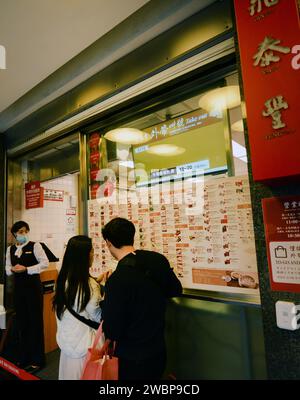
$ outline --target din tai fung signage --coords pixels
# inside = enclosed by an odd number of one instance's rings
[[[297,0],[234,0],[240,52],[242,73],[247,113],[247,119],[254,181],[267,181],[279,178],[300,176],[300,115],[299,111],[300,97],[300,35],[299,12]]]
[[[264,199],[262,201],[266,240],[269,267],[270,275],[271,289],[277,291],[300,292],[300,196],[289,196],[287,197],[276,197]]]

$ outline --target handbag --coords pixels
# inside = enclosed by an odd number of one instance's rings
[[[115,343],[113,343],[112,353],[111,350],[111,344],[112,344],[110,340],[106,340],[100,349],[96,348],[103,333],[102,328],[103,321],[102,321],[98,330],[97,331],[92,347],[88,349],[86,357],[83,368],[83,372],[80,380],[118,380],[118,358],[114,356]]]

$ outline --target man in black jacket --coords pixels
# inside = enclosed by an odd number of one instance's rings
[[[164,371],[166,360],[166,353],[164,333],[166,302],[167,298],[182,295],[182,286],[171,268],[167,259],[161,254],[153,251],[135,250],[133,246],[135,231],[133,223],[123,218],[114,218],[102,230],[102,234],[113,257],[119,261],[116,269],[109,278],[105,286],[105,297],[101,305],[103,312],[103,328],[106,338],[116,342],[116,354],[119,358],[119,380],[160,379]]]

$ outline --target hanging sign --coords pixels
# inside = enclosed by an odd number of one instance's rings
[[[300,34],[299,13],[297,0],[234,0],[243,80],[247,114],[247,120],[252,161],[253,177],[255,181],[271,181],[278,178],[300,177],[300,154],[299,150],[300,132],[299,104],[300,100],[300,44]]]
[[[89,155],[90,153],[89,160],[90,182],[90,184],[95,181],[100,170],[101,157],[100,148],[101,140],[101,136],[99,132],[94,132],[94,133],[90,135],[89,142]]]
[[[43,202],[44,198],[43,194],[44,192],[44,188],[40,186],[40,182],[39,181],[35,181],[35,182],[26,183],[25,186],[25,207],[26,209],[39,208],[43,207]]]
[[[277,291],[300,292],[300,196],[289,196],[287,197],[275,197],[262,200],[263,211],[267,248],[268,260],[270,272],[271,289]]]

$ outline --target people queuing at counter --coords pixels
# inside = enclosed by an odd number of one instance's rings
[[[119,361],[119,380],[131,380],[162,379],[166,363],[166,350],[164,334],[166,303],[168,298],[181,295],[182,287],[165,256],[157,252],[134,249],[135,225],[125,218],[114,218],[102,228],[102,236],[112,257],[119,262],[114,272],[107,271],[97,278],[91,277],[89,271],[92,265],[94,252],[91,238],[83,235],[74,236],[68,242],[56,283],[53,305],[57,321],[57,342],[60,349],[59,380],[79,380],[82,376],[86,355],[94,340],[97,330],[102,320],[103,336],[100,342],[101,347],[105,342],[114,343],[115,355]],[[23,221],[17,221],[10,230],[15,238],[15,244],[7,249],[6,260],[6,275],[14,275],[16,289],[14,294],[18,328],[21,340],[19,366],[32,373],[38,372],[45,364],[43,325],[43,298],[40,274],[48,265],[48,259],[40,243],[29,241],[29,225]]]

